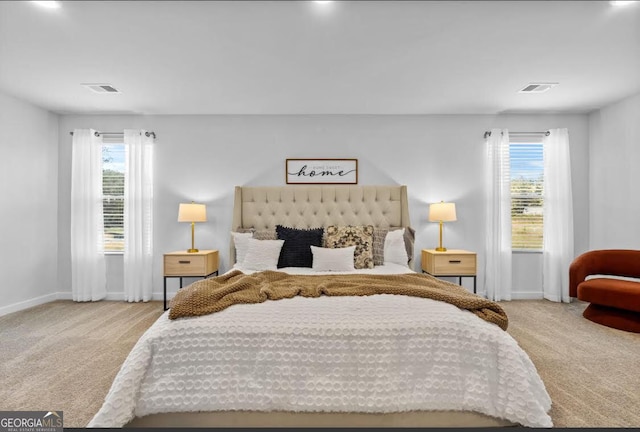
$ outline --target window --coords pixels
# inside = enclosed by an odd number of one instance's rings
[[[102,158],[103,162],[102,175],[103,194],[102,199],[103,204],[104,230],[104,252],[124,252],[124,187],[125,165],[125,147],[123,143],[104,143],[102,146]]]
[[[512,233],[512,250],[542,250],[543,246],[543,192],[544,180],[543,147],[541,142],[526,143],[510,142],[510,178]]]

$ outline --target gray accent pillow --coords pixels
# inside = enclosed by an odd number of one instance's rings
[[[245,233],[249,232],[253,233],[253,238],[259,240],[277,240],[277,236],[275,228],[271,229],[256,230],[255,228],[242,228],[238,227],[235,232]]]
[[[263,240],[276,240],[277,238],[277,234],[275,229],[267,229],[263,230],[255,230],[253,233],[253,237],[254,239]]]
[[[390,229],[388,228],[374,228],[373,239],[373,259],[374,265],[384,265],[384,244],[386,236]]]
[[[404,235],[405,247],[407,251],[407,255],[410,262],[414,256],[415,234],[415,230],[411,227],[407,226],[409,227],[405,227]],[[393,229],[399,229],[402,227],[392,228]]]

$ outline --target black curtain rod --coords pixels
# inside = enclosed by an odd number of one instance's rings
[[[122,132],[103,132],[97,131],[93,134],[97,137],[101,135],[124,135],[124,133]],[[155,132],[151,131],[152,132],[145,132],[145,136],[149,137],[152,136],[155,140],[156,136]],[[71,131],[69,135],[73,136],[73,131]]]
[[[543,132],[509,132],[510,135],[541,135],[548,136],[550,135],[550,131],[545,131]],[[491,136],[491,131],[485,131],[484,136],[485,139],[490,136]]]

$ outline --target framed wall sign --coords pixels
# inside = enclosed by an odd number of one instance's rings
[[[286,159],[286,184],[358,184],[357,165],[357,159]]]

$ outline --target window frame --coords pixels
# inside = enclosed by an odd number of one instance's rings
[[[104,165],[105,163],[104,156],[102,156],[102,162],[101,181],[103,186],[101,190],[101,195],[100,199],[102,203],[103,220],[102,235],[103,240],[101,245],[102,251],[105,255],[124,255],[125,251],[124,236],[124,207],[125,193],[124,182],[126,166],[123,166],[122,200],[122,249],[107,249],[107,244],[109,243],[106,239],[107,230],[106,223],[106,214],[104,210],[104,205],[107,195],[105,195],[104,182]],[[108,138],[104,137],[101,146],[102,152],[108,146],[121,146],[122,148],[123,165],[125,164],[126,152],[126,147],[123,138]],[[121,195],[112,195],[111,196],[117,197]]]
[[[531,136],[521,137],[510,137],[509,148],[509,153],[510,157],[509,164],[509,176],[511,211],[513,212],[513,202],[514,198],[519,199],[540,199],[542,203],[541,227],[544,234],[544,187],[545,186],[544,175],[544,168],[542,168],[541,176],[542,182],[542,188],[540,193],[528,193],[514,194],[512,190],[512,170],[513,164],[512,157],[512,147],[520,145],[532,145],[539,146],[540,159],[535,159],[544,165],[543,141],[542,137]],[[511,243],[512,252],[519,253],[542,253],[544,248],[544,235],[542,233],[542,240],[540,246],[535,248],[514,247],[513,225],[514,217],[512,212],[511,215],[512,234]]]

